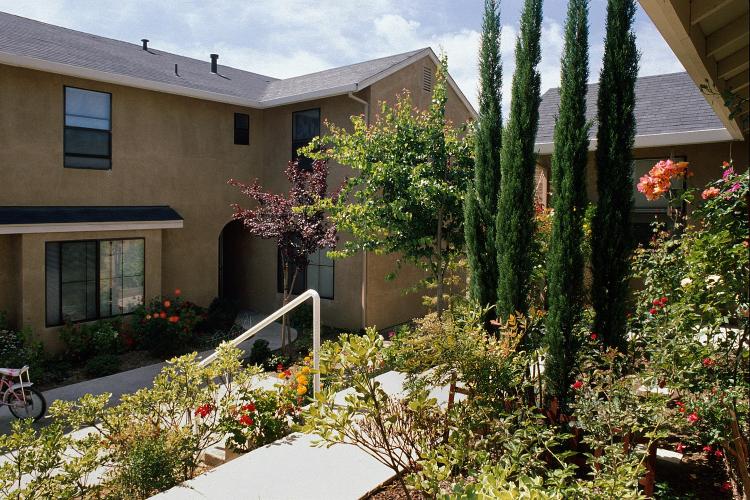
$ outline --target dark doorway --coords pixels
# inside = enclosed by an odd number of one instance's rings
[[[218,277],[219,287],[218,294],[221,298],[239,302],[242,294],[242,287],[245,276],[245,269],[243,257],[243,248],[247,241],[247,236],[240,221],[230,221],[223,229],[219,237],[218,268]]]

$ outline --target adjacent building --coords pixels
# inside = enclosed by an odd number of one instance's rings
[[[672,186],[677,190],[703,186],[708,182],[722,176],[722,162],[732,159],[739,170],[744,171],[748,164],[748,144],[741,134],[738,139],[721,119],[688,73],[681,72],[637,78],[636,83],[636,100],[635,113],[637,127],[633,152],[634,168],[632,183],[634,206],[632,218],[636,235],[640,241],[647,241],[651,234],[650,224],[655,220],[667,221],[667,200],[648,201],[636,188],[639,178],[648,172],[658,160],[669,159],[688,161],[690,176]],[[539,165],[545,173],[545,181],[538,187],[547,199],[555,195],[549,191],[548,179],[551,165],[551,156],[554,150],[553,136],[555,120],[559,106],[559,89],[553,87],[543,95],[540,110],[540,123],[536,141]],[[606,175],[606,171],[597,170],[594,155],[597,129],[596,116],[598,84],[589,84],[587,91],[587,117],[592,123],[589,136],[590,140],[586,182],[589,201],[597,200],[596,180],[598,175]]]
[[[259,180],[266,188],[280,193],[288,187],[283,171],[298,149],[323,131],[325,120],[345,127],[351,115],[364,114],[371,120],[381,101],[393,102],[397,94],[407,89],[418,107],[428,106],[438,60],[433,51],[427,48],[284,80],[225,66],[214,53],[202,61],[161,51],[146,40],[133,44],[0,13],[0,307],[14,324],[28,326],[51,350],[60,347],[57,332],[65,321],[80,322],[126,314],[143,301],[179,288],[186,299],[207,306],[216,295],[236,299],[242,307],[268,313],[280,304],[277,249],[272,241],[249,238],[238,222],[231,221],[231,202],[248,203],[226,180]],[[382,328],[405,321],[422,311],[420,296],[404,296],[400,289],[413,276],[404,275],[401,282],[384,282],[394,259],[365,253],[335,262],[316,254],[305,273],[304,284],[321,292],[324,323],[355,330],[372,324]],[[450,77],[448,115],[456,124],[472,118],[476,113]],[[345,168],[332,168],[331,190],[345,178]]]

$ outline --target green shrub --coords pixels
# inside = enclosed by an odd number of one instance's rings
[[[170,441],[166,433],[157,432],[138,435],[128,440],[129,445],[118,461],[111,483],[118,497],[125,498],[145,499],[157,492],[166,490],[177,484],[182,480],[179,452]]]
[[[282,401],[279,393],[261,390],[253,390],[245,393],[240,404],[222,416],[222,430],[228,434],[226,445],[230,448],[237,451],[246,452],[279,439],[289,433],[289,425],[286,408]]]
[[[231,329],[234,324],[236,318],[239,311],[239,307],[236,300],[217,297],[210,304],[205,317],[196,326],[196,330],[210,334],[216,331],[226,331]]]
[[[249,358],[250,363],[262,366],[265,366],[272,354],[269,346],[269,342],[264,339],[259,339],[254,342],[251,350]]]
[[[305,336],[308,333],[312,333],[313,320],[312,305],[307,303],[306,303],[294,309],[289,315],[289,320],[291,327],[296,329],[297,331],[298,338]]]
[[[5,313],[0,312],[0,367],[18,368],[28,364],[30,368],[30,378],[37,379],[43,375],[44,371],[44,365],[46,360],[41,343],[33,339],[30,329],[26,328],[19,330],[11,328],[7,323]]]
[[[67,356],[76,361],[83,361],[99,354],[111,354],[120,352],[124,346],[117,329],[111,321],[98,321],[94,323],[65,324],[60,331],[60,338],[65,343]]]
[[[101,377],[119,372],[120,366],[120,359],[117,355],[111,354],[98,354],[88,360],[85,365],[84,369],[87,375],[94,377]]]
[[[206,314],[201,307],[188,301],[183,301],[178,295],[172,298],[168,297],[155,297],[151,302],[136,309],[133,315],[133,334],[138,345],[150,351],[153,355],[166,358],[172,355],[185,352],[193,347],[198,341],[196,330],[198,323],[206,318]]]

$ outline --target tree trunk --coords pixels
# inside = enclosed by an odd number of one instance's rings
[[[438,216],[436,242],[436,255],[437,269],[436,276],[437,294],[436,307],[438,318],[442,317],[443,308],[444,278],[442,240],[443,207],[441,206],[438,211]]]

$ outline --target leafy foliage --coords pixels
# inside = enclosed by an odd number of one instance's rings
[[[312,208],[313,205],[324,203],[336,204],[340,198],[338,192],[328,194],[328,167],[326,161],[318,159],[312,163],[311,169],[300,168],[297,161],[290,161],[284,173],[291,184],[287,195],[275,194],[263,191],[257,179],[252,183],[248,184],[232,179],[227,182],[238,189],[257,205],[253,208],[243,208],[237,204],[232,205],[234,210],[233,219],[241,221],[250,234],[261,238],[275,240],[280,253],[283,276],[283,305],[288,302],[294,289],[294,283],[300,269],[304,270],[308,264],[310,255],[321,249],[334,249],[337,241],[336,227],[321,208]],[[283,349],[289,340],[286,314],[282,324],[281,341]]]
[[[541,57],[540,38],[541,34],[542,0],[525,0],[521,20],[520,34],[517,40],[515,49],[516,67],[513,78],[509,121],[503,133],[503,145],[501,154],[502,182],[497,211],[496,232],[497,260],[498,264],[497,313],[498,318],[505,318],[518,311],[524,314],[528,309],[527,300],[531,275],[531,260],[527,249],[531,245],[534,231],[534,179],[536,164],[534,145],[539,119],[540,89],[540,74],[536,69]]]
[[[319,158],[330,158],[353,169],[356,174],[346,181],[338,198],[325,200],[317,205],[328,212],[339,229],[351,234],[343,248],[332,254],[341,257],[364,251],[398,254],[429,273],[431,283],[436,286],[438,310],[442,310],[444,277],[449,266],[463,254],[464,233],[463,222],[463,198],[471,173],[471,144],[445,118],[447,96],[446,81],[446,61],[437,71],[431,107],[427,110],[414,110],[408,92],[399,96],[395,105],[391,106],[384,102],[374,123],[369,125],[363,116],[352,116],[352,131],[327,123],[330,134],[313,141],[304,153]]]
[[[179,353],[183,353],[196,343],[198,332],[196,327],[205,317],[205,313],[202,308],[191,302],[182,300],[181,293],[176,289],[174,296],[156,297],[147,304],[141,306],[134,311],[132,324],[135,342],[141,347],[150,351],[153,355],[164,358]]]
[[[561,64],[560,106],[554,129],[554,152],[552,158],[552,202],[554,213],[547,265],[549,307],[545,340],[549,348],[544,369],[550,391],[565,406],[570,382],[570,373],[575,360],[575,345],[573,339],[573,331],[581,309],[583,277],[583,258],[581,248],[583,233],[582,225],[587,200],[585,180],[585,171],[587,162],[589,125],[586,121],[586,97],[588,74],[588,0],[570,0],[565,28],[565,46]]]
[[[598,203],[593,223],[592,258],[593,276],[592,302],[596,313],[594,329],[607,345],[625,349],[629,262],[632,246],[630,215],[633,203],[632,194],[632,150],[635,133],[635,82],[638,71],[638,56],[633,29],[635,0],[608,0],[603,66],[600,74],[597,108],[598,125],[596,158]]]
[[[497,253],[495,245],[495,212],[498,202],[501,177],[500,157],[502,132],[502,62],[500,56],[500,26],[499,3],[495,0],[485,0],[479,63],[480,80],[479,113],[476,128],[474,179],[467,189],[465,205],[465,232],[466,248],[470,273],[470,292],[473,299],[483,306],[495,305],[497,301]]]

